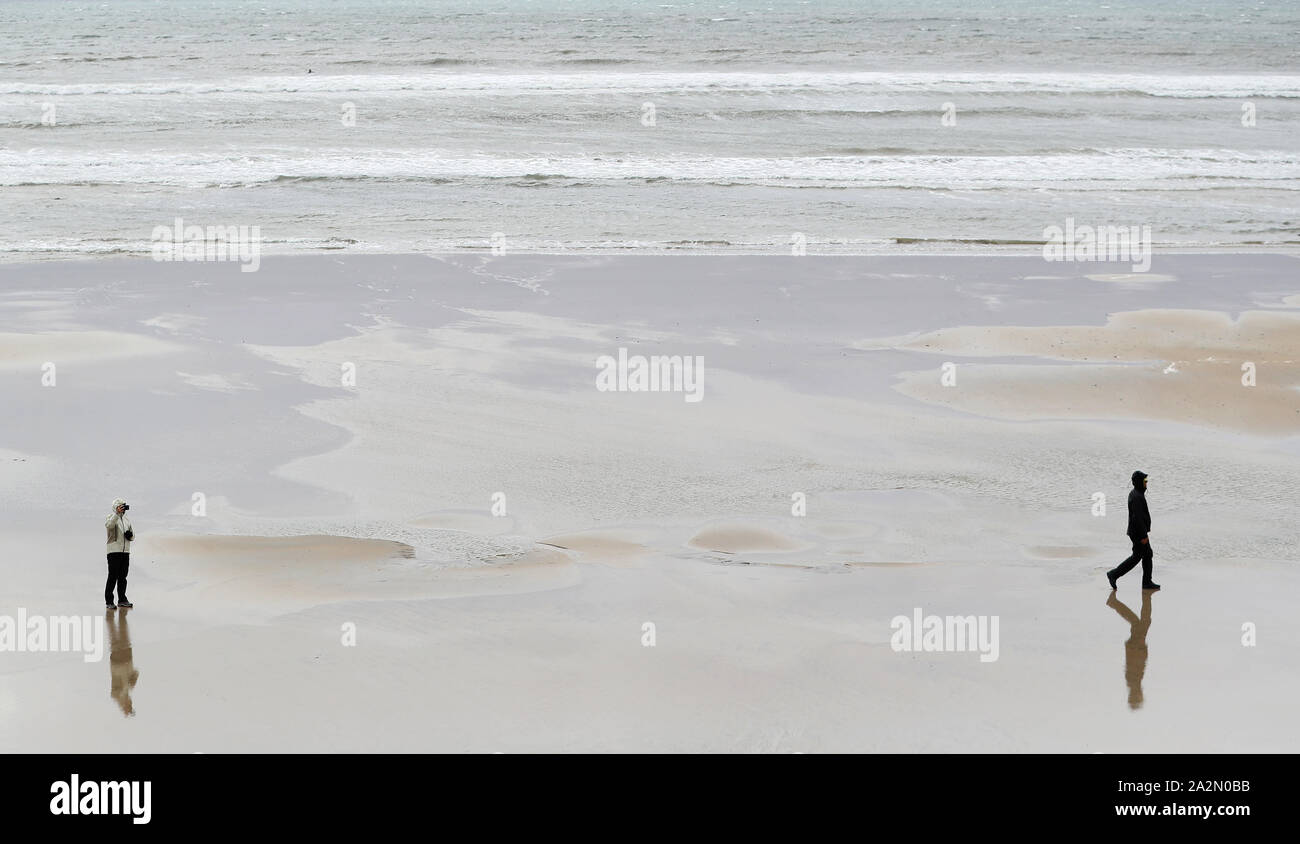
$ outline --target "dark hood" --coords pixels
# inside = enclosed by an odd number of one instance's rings
[[[1140,471],[1135,471],[1132,476],[1132,485],[1139,490],[1143,490],[1143,481],[1149,476],[1145,473]]]

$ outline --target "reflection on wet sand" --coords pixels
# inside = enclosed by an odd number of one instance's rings
[[[127,717],[135,714],[134,707],[130,695],[138,680],[139,672],[134,668],[132,650],[127,619],[128,610],[124,608],[116,611],[116,619],[113,612],[108,612],[106,621],[110,642],[111,697]]]
[[[1128,689],[1128,702],[1131,709],[1141,708],[1143,701],[1142,680],[1146,669],[1148,654],[1146,639],[1152,620],[1152,591],[1143,590],[1142,597],[1141,617],[1135,615],[1131,609],[1119,600],[1116,593],[1112,592],[1106,603],[1130,624],[1130,637],[1125,643],[1125,678]]]

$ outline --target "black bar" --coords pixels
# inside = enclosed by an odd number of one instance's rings
[[[1195,828],[1230,834],[1248,824],[1285,822],[1284,800],[1296,756],[1210,755],[793,755],[777,756],[311,755],[193,755],[90,756],[18,755],[7,756],[0,779],[7,827],[17,822],[45,829],[195,831],[288,823],[301,832],[377,831],[392,824],[452,834],[456,818],[497,835],[505,824],[538,834],[553,823],[571,829],[592,825],[611,810],[632,813],[619,824],[638,833],[659,825],[682,833],[685,811],[744,826],[801,818],[813,829],[841,819],[862,830],[887,822],[917,824],[926,829],[1022,828],[1031,818],[1067,831],[1100,829],[1184,832]],[[74,773],[84,801],[88,783],[121,782],[149,783],[148,823],[136,823],[130,808],[118,815],[53,814],[56,782],[71,784]],[[1209,817],[1189,814],[1188,806],[1212,807]],[[1139,790],[1120,790],[1120,782],[1134,784]]]

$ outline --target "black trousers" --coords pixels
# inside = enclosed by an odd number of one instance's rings
[[[1140,560],[1143,571],[1143,585],[1152,583],[1153,552],[1149,540],[1145,543],[1140,540],[1133,540],[1132,554],[1115,568],[1111,573],[1117,579],[1125,574],[1135,567]]]
[[[115,583],[119,601],[127,601],[126,591],[127,585],[127,576],[129,568],[129,553],[121,552],[112,552],[107,554],[108,575],[105,590],[105,604],[113,604],[113,595]]]

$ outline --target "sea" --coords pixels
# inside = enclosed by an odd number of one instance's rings
[[[0,0],[0,261],[152,254],[161,226],[256,226],[263,253],[347,252],[887,254],[1034,250],[1050,226],[1143,226],[1157,248],[1194,251],[1294,250],[1300,243],[1300,4],[1292,0],[732,0],[657,2],[614,0]]]

